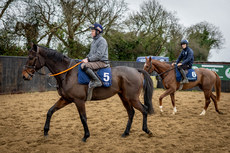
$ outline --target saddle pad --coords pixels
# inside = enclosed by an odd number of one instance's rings
[[[108,68],[104,68],[100,69],[97,71],[96,72],[99,77],[101,80],[103,84],[102,86],[106,87],[110,87],[112,84],[112,78],[111,69],[110,67]],[[80,65],[79,64],[78,73],[78,83],[81,84],[89,84],[90,80],[90,79],[86,73],[82,70]]]
[[[187,77],[189,81],[196,81],[197,80],[197,76],[195,70],[193,69],[188,69],[188,73],[186,74],[186,78]],[[177,82],[180,82],[182,80],[182,76],[178,68],[176,68],[176,78]]]

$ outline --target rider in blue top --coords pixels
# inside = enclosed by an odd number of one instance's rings
[[[181,45],[183,49],[180,54],[176,62],[177,65],[183,77],[183,81],[180,83],[187,83],[189,82],[186,76],[185,70],[192,68],[192,66],[194,59],[193,51],[192,49],[188,47],[188,41],[186,40],[182,40],[181,43]],[[178,63],[182,60],[184,61],[182,63]],[[171,64],[173,65],[176,63]]]

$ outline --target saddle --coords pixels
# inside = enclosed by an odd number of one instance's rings
[[[98,77],[102,82],[102,87],[110,87],[112,84],[112,77],[111,68],[109,67],[105,68],[98,69],[97,71],[94,71]],[[79,66],[78,71],[78,83],[81,84],[88,85],[90,83],[90,79],[88,75],[81,69],[81,66]],[[93,88],[89,88],[88,86],[87,99],[87,101],[90,101],[92,97]]]
[[[191,68],[191,69],[186,70],[185,73],[186,71],[186,76],[189,82],[192,82],[197,80],[197,76],[195,70]],[[182,76],[177,66],[176,71],[176,80],[177,82],[181,82],[182,78]],[[183,83],[180,83],[180,87],[179,89],[180,91],[183,87]]]
[[[112,77],[111,68],[109,67],[105,68],[102,68],[96,71],[94,71],[100,79],[102,82],[102,86],[105,87],[110,87],[112,84]],[[78,82],[79,84],[83,84],[88,85],[90,81],[90,79],[86,73],[82,70],[80,66],[79,65],[78,72]]]
[[[186,76],[189,81],[196,81],[197,80],[197,76],[196,73],[194,69],[189,69],[184,72],[186,72]],[[176,78],[177,82],[180,82],[182,80],[182,76],[178,68],[176,68]]]

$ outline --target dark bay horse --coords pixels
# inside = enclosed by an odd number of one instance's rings
[[[201,114],[199,115],[205,115],[207,109],[211,101],[210,98],[213,100],[216,111],[220,114],[222,114],[222,112],[220,112],[218,108],[217,101],[219,101],[220,97],[221,89],[221,81],[217,73],[207,69],[201,68],[197,68],[199,69],[195,69],[195,71],[197,75],[197,80],[193,82],[191,82],[184,84],[182,90],[188,89],[192,88],[198,85],[200,89],[203,90],[205,98],[205,105],[203,110]],[[172,104],[173,106],[173,113],[174,115],[177,111],[175,104],[175,94],[176,90],[178,90],[180,86],[180,83],[176,81],[176,77],[175,70],[172,66],[164,62],[163,62],[156,60],[151,59],[151,57],[148,59],[146,56],[146,61],[144,67],[144,68],[147,72],[152,73],[153,71],[157,72],[161,76],[163,84],[166,90],[160,97],[159,100],[159,106],[162,113],[163,111],[162,107],[163,109],[162,102],[163,98],[169,95],[170,95]],[[212,88],[215,87],[216,93],[216,97],[212,92]]]
[[[124,137],[129,135],[130,130],[133,119],[134,113],[135,113],[134,108],[140,111],[143,115],[143,125],[142,130],[151,136],[151,132],[147,126],[147,114],[151,114],[154,112],[152,102],[153,87],[153,83],[151,79],[149,74],[144,70],[127,67],[123,66],[117,67],[112,67],[112,86],[106,87],[95,88],[92,96],[92,100],[100,100],[108,98],[116,94],[118,94],[123,104],[127,111],[128,115],[128,122],[125,130],[122,136]],[[48,111],[46,120],[44,128],[44,135],[47,136],[49,130],[51,117],[53,113],[69,104],[73,102],[76,106],[78,110],[80,117],[82,123],[84,128],[84,136],[82,140],[86,141],[90,134],[87,123],[87,119],[85,105],[87,94],[88,85],[84,85],[78,84],[78,80],[77,76],[78,68],[75,68],[67,72],[56,76],[55,76],[58,86],[57,90],[61,97]],[[25,66],[22,73],[25,80],[31,80],[35,72],[42,68],[45,65],[53,75],[59,72],[63,71],[76,64],[75,61],[54,50],[33,44],[30,49],[28,55],[29,57]],[[144,94],[144,105],[140,101],[139,96],[142,90],[143,88]]]

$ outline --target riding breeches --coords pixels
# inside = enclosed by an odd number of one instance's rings
[[[83,63],[81,64],[81,68],[84,69],[84,67],[89,68],[93,70],[97,70],[97,69],[109,67],[109,64],[103,63],[105,62],[98,61],[96,62],[91,62]]]
[[[187,65],[182,65],[178,67],[180,69],[187,70],[191,68],[191,66]]]

